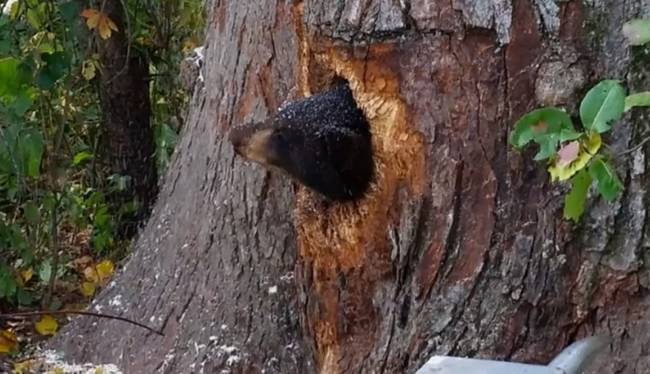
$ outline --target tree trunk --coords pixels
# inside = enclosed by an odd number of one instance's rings
[[[592,196],[581,225],[573,226],[560,217],[565,188],[549,184],[544,165],[513,151],[507,141],[513,122],[527,111],[544,104],[565,105],[574,111],[577,99],[595,81],[604,77],[624,79],[633,90],[648,89],[645,48],[629,53],[620,31],[624,21],[650,12],[650,4],[630,0],[593,2],[537,0],[433,1],[349,0],[345,1],[251,2],[210,1],[204,89],[196,91],[189,119],[154,212],[122,274],[94,301],[92,309],[145,321],[164,330],[164,337],[126,328],[117,321],[75,319],[52,344],[73,359],[116,363],[127,372],[412,373],[434,353],[545,363],[574,339],[598,333],[614,337],[610,352],[602,358],[597,373],[629,373],[650,371],[645,352],[650,340],[648,317],[650,274],[644,263],[650,242],[646,214],[646,146],[616,164],[626,184],[624,195],[613,205]],[[267,118],[285,100],[318,92],[336,76],[347,79],[371,126],[376,172],[370,191],[361,201],[324,207],[312,201],[312,195],[283,177],[238,159],[226,139],[228,129],[239,123]],[[615,150],[624,150],[641,135],[637,113],[618,124],[609,142]]]
[[[103,11],[118,27],[118,31],[113,33],[109,39],[100,41],[100,54],[102,66],[102,72],[100,80],[100,97],[102,112],[104,116],[104,124],[102,136],[103,156],[112,174],[129,177],[129,188],[116,196],[117,203],[123,203],[136,199],[140,207],[135,217],[137,221],[147,217],[157,193],[157,175],[154,154],[154,133],[150,123],[151,112],[149,99],[148,62],[134,47],[129,46],[127,35],[128,28],[121,0],[108,0],[103,3]],[[133,236],[137,224],[122,222],[126,236]]]

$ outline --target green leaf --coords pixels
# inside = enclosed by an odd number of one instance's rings
[[[534,160],[538,161],[550,158],[555,154],[556,154],[560,138],[559,134],[548,134],[547,136],[541,137],[535,140],[539,145],[539,149],[538,153],[534,156]]]
[[[26,91],[19,93],[11,104],[10,107],[18,117],[22,117],[29,109],[33,103],[32,98],[28,95]]]
[[[169,126],[164,123],[154,128],[154,137],[156,149],[155,148],[156,163],[159,171],[165,169],[169,162],[171,154],[177,141],[178,134]]]
[[[12,50],[12,44],[8,37],[4,36],[6,35],[1,35],[0,40],[0,55],[8,55]]]
[[[548,107],[532,111],[519,119],[515,124],[515,128],[512,133],[510,139],[510,143],[515,147],[519,149],[533,141],[539,145],[540,149],[534,159],[539,160],[548,158],[555,154],[560,141],[577,138],[582,134],[575,132],[571,119],[567,113],[557,108]]]
[[[5,276],[0,276],[0,298],[11,298],[15,295],[17,288],[17,283],[13,277],[9,274]]]
[[[107,206],[101,206],[103,207],[99,208],[95,214],[93,225],[97,227],[104,227],[108,225],[112,217],[109,214]]]
[[[58,202],[57,197],[55,193],[51,191],[49,191],[43,198],[42,203],[44,211],[46,211],[50,212],[53,210],[58,208]]]
[[[582,132],[578,132],[572,129],[572,128],[570,129],[562,129],[560,133],[560,142],[564,143],[564,142],[576,140],[577,139],[584,135],[584,133]]]
[[[27,72],[18,60],[10,57],[0,59],[0,97],[15,97],[22,93],[23,90],[22,85],[27,82],[29,78]]]
[[[4,264],[0,263],[0,298],[11,298],[14,296],[17,289],[17,283],[14,278],[12,270]]]
[[[81,12],[81,7],[77,1],[70,1],[59,4],[59,11],[61,12],[62,18],[68,24],[78,20],[78,17]]]
[[[563,214],[565,219],[571,219],[575,222],[578,222],[584,211],[587,194],[592,181],[590,174],[584,169],[573,176],[571,180],[572,184],[572,188],[569,194],[566,194]]]
[[[42,60],[47,63],[39,72],[36,78],[36,82],[39,87],[44,90],[50,90],[59,79],[64,76],[69,66],[69,56],[62,52],[58,52],[54,53],[45,53],[41,55]]]
[[[38,224],[40,221],[40,213],[39,208],[37,204],[31,201],[26,203],[23,206],[23,211],[24,217],[29,224],[34,225]]]
[[[28,248],[20,251],[20,256],[24,263],[29,264],[33,263],[34,261],[34,255],[35,255],[32,249]]]
[[[42,158],[44,146],[44,141],[42,136],[38,130],[32,129],[28,129],[20,135],[18,147],[20,149],[24,164],[24,171],[27,176],[34,177],[38,177],[40,173],[40,166]]]
[[[112,191],[119,192],[126,191],[129,187],[131,183],[131,177],[124,175],[114,174],[108,177],[108,181],[110,182],[110,187]]]
[[[17,300],[20,305],[31,305],[33,301],[33,298],[30,292],[22,288],[19,288],[16,294]]]
[[[563,128],[573,130],[572,122],[567,113],[557,108],[549,107],[534,110],[521,117],[515,124],[515,128],[512,133],[510,139],[511,144],[518,148],[522,148],[531,141],[537,138],[542,137],[548,134],[559,134]]]
[[[650,106],[650,91],[647,91],[629,95],[625,99],[625,104],[624,111],[628,111],[634,107],[645,107]]]
[[[50,279],[52,272],[52,267],[50,261],[46,261],[41,264],[41,265],[38,272],[39,276],[40,279],[44,282],[48,282]]]
[[[26,16],[28,22],[34,29],[39,30],[41,29],[42,24],[41,15],[39,14],[38,9],[33,8],[29,8],[27,11]]]
[[[591,164],[589,170],[591,177],[596,180],[598,189],[601,195],[607,200],[611,202],[614,201],[622,190],[623,186],[617,175],[613,168],[601,158],[596,158]]]
[[[74,156],[73,161],[73,166],[77,166],[84,162],[93,158],[93,156],[90,152],[86,151],[81,151]]]
[[[650,19],[636,19],[628,22],[623,25],[622,31],[625,36],[628,40],[628,44],[634,46],[642,45],[650,41]]]
[[[616,80],[603,80],[591,89],[588,92],[582,101],[580,107],[580,114],[583,126],[587,129],[601,133],[608,131],[611,127],[611,123],[621,118],[625,107],[625,90]]]

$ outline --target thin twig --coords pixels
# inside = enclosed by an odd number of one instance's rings
[[[85,311],[63,310],[57,311],[39,311],[17,312],[0,314],[0,319],[15,320],[34,316],[51,315],[60,315],[75,314],[117,320],[135,325],[161,336],[164,336],[163,332],[141,323],[129,319],[124,317],[117,316]]]
[[[650,141],[650,136],[649,136],[645,138],[639,143],[633,147],[619,153],[614,156],[619,157],[620,157],[631,153],[639,149],[646,143],[649,141]]]

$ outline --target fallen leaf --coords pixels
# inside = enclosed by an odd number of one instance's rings
[[[16,362],[14,363],[13,372],[15,374],[23,374],[32,373],[34,372],[35,360],[29,359],[22,362]]]
[[[58,328],[58,322],[52,316],[48,315],[44,315],[39,321],[35,323],[35,328],[38,333],[42,335],[54,335]]]
[[[82,76],[83,76],[85,80],[89,81],[93,79],[96,75],[96,70],[94,62],[91,60],[85,60],[82,65]]]
[[[109,260],[104,260],[97,264],[96,266],[96,270],[99,280],[100,283],[104,283],[113,273],[114,271],[114,267],[113,263]]]
[[[9,353],[13,352],[17,349],[18,345],[18,341],[16,335],[12,331],[8,330],[0,330],[0,353]]]
[[[27,283],[33,276],[33,270],[31,267],[27,269],[20,272],[21,277],[24,283]]]
[[[79,257],[72,261],[73,266],[80,272],[87,267],[92,264],[93,260],[90,256],[86,255],[86,256]]]
[[[95,283],[91,282],[82,282],[80,286],[80,291],[84,296],[89,297],[93,296],[96,290],[96,286]]]
[[[87,280],[91,282],[96,283],[99,281],[99,278],[96,270],[94,266],[88,266],[88,267],[84,269],[84,276]]]

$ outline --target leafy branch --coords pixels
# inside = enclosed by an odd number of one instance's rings
[[[617,80],[603,80],[588,91],[580,105],[581,131],[576,131],[571,117],[560,108],[548,107],[535,110],[525,115],[517,121],[510,138],[511,145],[520,150],[532,142],[538,145],[540,151],[533,157],[537,161],[546,160],[552,181],[557,182],[571,181],[571,189],[564,201],[564,218],[577,222],[584,212],[585,204],[590,187],[594,182],[601,196],[610,202],[615,201],[624,187],[610,161],[603,152],[601,135],[611,130],[613,124],[621,118],[625,112],[635,107],[650,106],[650,92],[642,92],[627,96],[622,85]],[[646,139],[632,149],[637,149],[645,143]]]

